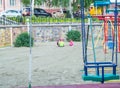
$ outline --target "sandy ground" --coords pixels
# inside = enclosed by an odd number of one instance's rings
[[[65,43],[65,47],[59,48],[61,47],[57,47],[55,42],[50,42],[52,43],[45,42],[47,43],[41,43],[38,45],[32,48],[32,60],[33,58],[32,65],[32,85],[35,86],[55,85],[64,85],[73,84],[77,84],[94,83],[92,82],[86,82],[82,80],[81,76],[83,73],[83,67],[82,52],[81,43],[74,43],[76,44],[72,47],[68,46],[68,43]],[[0,51],[0,88],[14,88],[22,86],[28,86],[28,80],[29,54],[29,48],[24,48],[26,47],[19,48],[9,47],[7,48],[1,48]],[[89,56],[92,56],[91,52],[90,54],[89,52]],[[102,53],[98,53],[102,56],[103,56]],[[100,52],[102,52],[101,50]]]

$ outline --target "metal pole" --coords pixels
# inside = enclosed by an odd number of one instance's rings
[[[114,11],[115,19],[115,27],[116,39],[115,38],[116,42],[116,54],[115,52],[116,59],[116,63],[117,65],[117,60],[118,56],[117,54],[117,50],[118,46],[117,48],[118,44],[117,46],[118,42],[117,44],[118,37],[117,39],[118,35],[117,37],[118,33],[117,35],[118,31],[117,33],[117,17],[118,13],[117,6],[117,0],[115,0],[115,13]]]
[[[30,0],[30,19],[29,23],[30,21],[29,30],[30,39],[29,42],[30,46],[28,47],[30,47],[29,54],[29,77],[28,84],[28,88],[32,88],[31,81],[32,83],[32,50],[31,43],[32,29],[31,19],[32,15],[32,0]]]
[[[28,23],[30,23],[28,18],[27,20],[26,18],[27,24],[27,31],[29,35],[30,33],[30,24]]]
[[[92,18],[90,16],[90,29],[92,37],[92,47],[94,58],[94,62],[96,62],[96,56],[95,49],[94,40],[94,36],[92,28]],[[86,47],[87,47],[87,46],[86,45]]]
[[[83,55],[83,59],[85,64],[87,61],[87,59],[85,55],[86,51],[85,52],[86,46],[86,42],[85,38],[86,40],[85,36],[86,38],[85,33],[85,26],[84,13],[84,0],[80,0],[81,12],[81,25],[82,39],[82,43]]]

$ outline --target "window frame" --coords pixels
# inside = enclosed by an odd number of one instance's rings
[[[0,8],[2,6],[3,0],[0,0]]]
[[[16,4],[16,0],[10,0],[10,6],[15,6]]]

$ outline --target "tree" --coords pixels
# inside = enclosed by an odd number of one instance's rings
[[[85,7],[85,8],[89,8],[90,5],[92,5],[90,4],[94,2],[94,0],[84,0],[85,4],[84,3]]]
[[[75,11],[79,10],[80,8],[80,0],[52,0],[52,6],[57,6],[58,8],[61,4],[61,7],[66,8],[68,8],[68,9],[71,13],[71,15],[74,10]],[[86,10],[87,9],[88,9],[91,4],[92,2],[93,4],[94,0],[84,0]],[[72,7],[72,9],[70,9],[70,7]],[[69,10],[71,10],[73,11],[71,11]],[[73,2],[71,2],[71,1],[72,1]],[[71,6],[70,5],[71,3]]]
[[[32,3],[34,3],[34,5],[40,5],[44,2],[47,2],[44,0],[31,0]],[[23,5],[26,6],[30,6],[30,0],[22,0]]]
[[[68,7],[69,5],[69,0],[52,0],[52,4],[53,6],[57,6],[57,7],[61,5],[63,6],[61,7]]]
[[[68,7],[69,5],[69,1],[70,1],[74,2],[72,3],[72,7],[75,8],[77,8],[78,5],[80,5],[80,0],[34,0],[34,2],[35,5],[40,5],[44,3],[44,2],[47,3],[51,4],[53,6],[59,7],[61,5],[63,7]],[[87,8],[91,5],[90,4],[94,2],[94,0],[84,0],[85,4],[85,8]],[[22,2],[25,6],[29,6],[30,4],[30,0],[26,0],[22,0]],[[32,2],[33,0],[31,0]],[[74,10],[75,9],[73,9],[73,10]]]
[[[44,0],[34,0],[34,4],[36,5],[40,5],[44,2],[46,1]]]
[[[28,6],[30,6],[30,0],[22,0],[23,5]]]
[[[62,12],[62,8],[67,8],[70,12],[72,16],[72,12],[80,9],[80,0],[31,0],[32,2],[32,10],[34,7],[34,5],[40,5],[44,3],[47,3],[49,7],[52,6],[60,7],[60,8]],[[86,10],[87,9],[88,9],[91,4],[92,2],[93,4],[94,0],[84,0]],[[26,6],[30,6],[30,0],[22,0],[22,3]],[[78,9],[78,7],[79,7],[79,8]]]
[[[59,6],[62,5],[62,7],[68,7],[69,6],[69,2],[70,0],[36,0],[34,2],[35,5],[41,5],[43,2],[46,2],[46,3],[48,2],[49,3],[52,4],[52,6],[57,6],[57,7]],[[88,8],[90,6],[90,4],[94,2],[94,0],[84,0],[85,3],[85,8]],[[80,0],[71,0],[71,1],[73,1],[72,7],[73,6],[73,8],[78,7],[76,5],[80,5]],[[26,6],[30,5],[30,0],[22,0],[22,3]],[[31,0],[32,2],[33,0]],[[74,5],[73,5],[74,4]]]
[[[73,5],[72,3],[73,9],[74,11],[80,9],[80,0],[73,0]],[[91,3],[95,2],[93,1],[95,0],[84,0],[85,9],[88,9],[90,7]]]
[[[71,8],[70,3],[71,5],[71,0],[52,0],[52,5],[57,7],[61,7],[60,8],[63,13],[62,9],[64,8],[68,8],[68,9],[71,14],[72,17],[72,9],[69,8]]]
[[[46,0],[22,0],[23,5],[25,6],[29,6],[30,8],[30,4],[32,4],[31,7],[31,11],[33,15],[34,13],[33,8],[34,10],[34,5],[41,5],[43,1],[44,2]]]

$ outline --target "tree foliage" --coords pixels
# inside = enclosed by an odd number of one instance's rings
[[[69,1],[72,1],[70,0],[34,0],[34,4],[37,5],[41,5],[43,3],[49,3],[50,5],[60,7],[58,6],[62,5],[62,7],[68,7],[69,5]],[[73,9],[79,8],[78,7],[79,4],[80,6],[80,0],[73,0],[72,7],[73,5]],[[90,4],[94,2],[94,0],[84,0],[85,4],[85,8],[87,8],[91,5]],[[25,6],[29,6],[30,4],[30,0],[22,0],[22,2]],[[31,1],[32,1],[33,0],[31,0]]]
[[[22,0],[23,5],[28,6],[30,5],[30,0]]]
[[[52,0],[52,2],[51,2],[53,6],[55,6],[59,7],[61,5],[63,7],[68,7],[69,5],[69,0]]]
[[[55,6],[59,6],[61,3],[62,7],[68,7],[69,5],[69,1],[72,1],[70,0],[52,0],[52,5]],[[80,6],[80,0],[73,0],[73,2],[71,3],[73,7],[73,9],[78,9],[78,6]],[[90,4],[94,2],[94,0],[84,0],[85,5],[84,3],[85,7],[86,8],[87,8],[91,5]]]
[[[85,8],[89,8],[89,7],[91,4],[92,2],[93,4],[94,0],[84,0],[84,2]]]
[[[46,0],[34,0],[34,4],[36,5],[40,5],[44,2],[46,2]],[[27,6],[31,6],[30,5],[30,0],[22,0],[23,5]],[[32,3],[33,0],[31,0]]]
[[[40,5],[44,2],[46,1],[44,0],[34,0],[34,4],[36,5]]]

